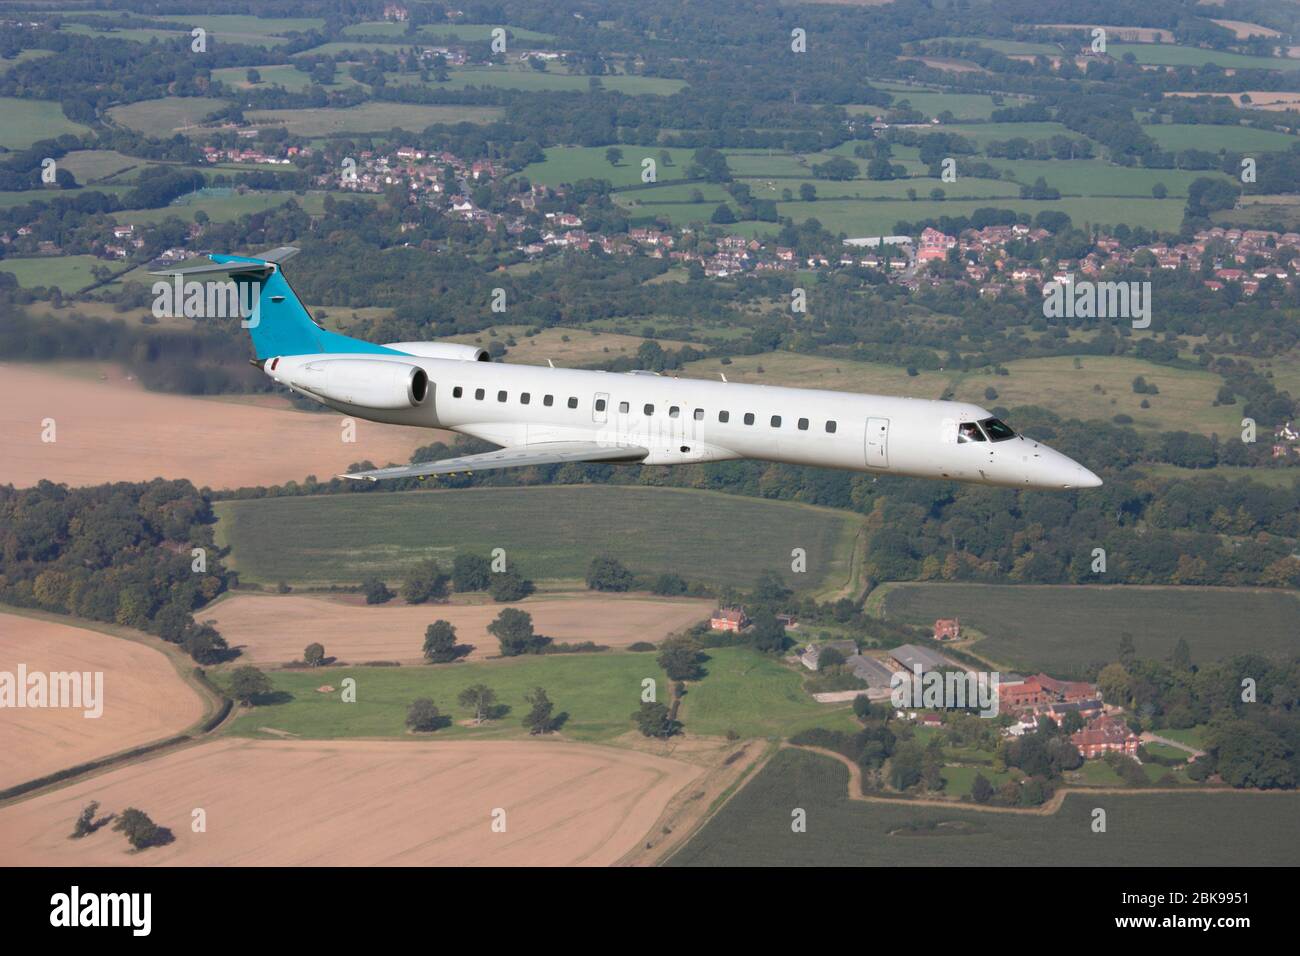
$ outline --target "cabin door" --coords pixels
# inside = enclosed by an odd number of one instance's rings
[[[603,424],[607,422],[609,397],[607,393],[597,393],[594,395],[593,408],[593,421],[599,424]]]
[[[887,448],[889,419],[872,418],[867,421],[865,440],[865,462],[868,467],[879,468],[888,468]]]

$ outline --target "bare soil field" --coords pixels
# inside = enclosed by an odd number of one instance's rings
[[[1230,100],[1236,107],[1272,111],[1300,110],[1300,93],[1277,91],[1257,91],[1253,90],[1242,93],[1216,93],[1207,95]],[[1195,92],[1167,92],[1165,96],[1186,97],[1195,97],[1208,94]],[[1250,102],[1242,103],[1242,96],[1250,96]]]
[[[1237,39],[1247,39],[1253,36],[1272,37],[1282,36],[1278,30],[1245,21],[1222,19],[1213,19],[1212,22],[1226,29],[1233,31]]]
[[[196,614],[197,620],[212,620],[232,647],[239,647],[248,661],[279,663],[300,660],[307,643],[321,642],[328,655],[352,664],[375,660],[420,662],[425,628],[438,619],[449,621],[456,629],[459,642],[475,645],[469,660],[499,654],[499,644],[486,628],[507,605],[531,613],[536,631],[560,642],[594,642],[620,648],[639,641],[657,641],[708,616],[715,604],[709,600],[578,594],[541,595],[511,604],[442,604],[406,605],[398,599],[386,605],[370,606],[332,597],[285,595],[235,594]]]
[[[29,487],[41,479],[77,485],[187,477],[198,487],[226,488],[284,483],[314,474],[323,480],[366,458],[379,465],[407,461],[414,448],[449,437],[446,432],[357,421],[353,444],[342,441],[342,415],[300,412],[279,396],[203,398],[149,392],[115,367],[84,364],[46,366],[0,363],[0,470],[0,482]],[[54,419],[56,441],[42,441],[45,419]]]
[[[704,772],[690,763],[623,749],[550,740],[508,741],[256,741],[227,738],[180,750],[0,808],[0,864],[58,866],[153,865],[193,866],[472,865],[520,866],[611,865],[641,843],[672,798]],[[104,815],[135,805],[173,833],[175,842],[138,853],[129,852],[125,839],[108,825],[78,842],[67,838],[79,811],[91,800],[99,800]],[[205,810],[206,832],[191,831],[194,809]],[[494,814],[504,810],[505,832],[493,832]]]
[[[184,681],[164,654],[144,644],[79,627],[0,612],[0,670],[16,674],[19,663],[26,665],[27,674],[72,671],[103,672],[103,713],[97,718],[84,717],[84,708],[6,708],[0,712],[0,789],[177,734],[198,721],[206,713],[203,699]]]

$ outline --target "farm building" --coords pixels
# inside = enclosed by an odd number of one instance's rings
[[[851,640],[839,640],[809,645],[800,657],[801,662],[811,670],[819,670],[821,655],[826,651],[832,649],[838,651],[846,660],[857,654],[857,644]]]
[[[1140,740],[1128,727],[1121,717],[1098,717],[1086,727],[1070,736],[1071,741],[1086,760],[1114,751],[1132,755],[1136,753]]]
[[[711,630],[728,631],[741,631],[748,623],[748,619],[743,608],[737,607],[735,608],[721,608],[714,613],[710,620],[710,626]]]
[[[958,619],[954,618],[952,619],[937,619],[934,624],[933,633],[934,639],[938,641],[949,640],[957,640],[960,636],[960,627]]]
[[[891,650],[890,655],[898,664],[909,671],[915,671],[919,668],[922,673],[951,667],[952,663],[941,655],[922,647],[911,644],[905,644]]]

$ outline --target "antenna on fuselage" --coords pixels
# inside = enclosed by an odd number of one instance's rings
[[[719,374],[721,379],[724,383],[728,383],[728,380],[726,378],[725,373],[724,373],[720,371]]]
[[[549,368],[555,368],[554,364],[552,360],[548,358],[547,360]]]

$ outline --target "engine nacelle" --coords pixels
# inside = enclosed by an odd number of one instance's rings
[[[326,359],[311,361],[292,371],[288,377],[290,384],[322,398],[341,403],[369,408],[390,410],[414,407],[423,403],[429,392],[428,374],[420,367],[403,363],[362,359]]]
[[[453,343],[431,342],[409,342],[387,343],[385,347],[420,357],[464,361],[490,361],[489,352],[476,346]]]

